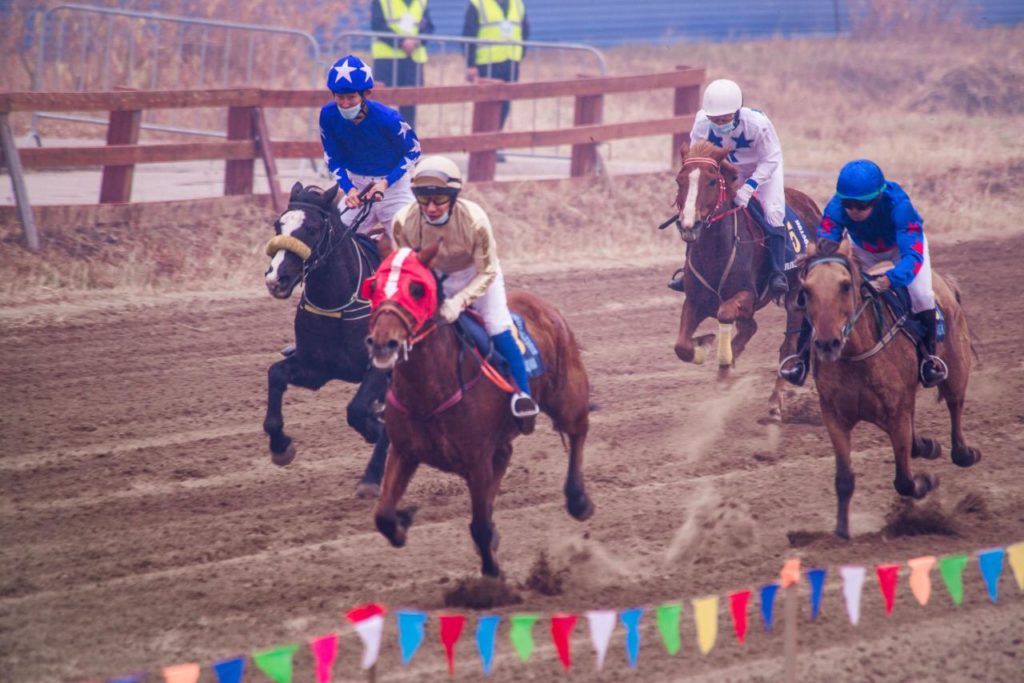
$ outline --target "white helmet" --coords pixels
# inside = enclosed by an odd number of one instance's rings
[[[706,115],[710,117],[736,113],[742,106],[742,94],[739,86],[734,81],[726,79],[719,79],[709,83],[704,92],[702,107]]]
[[[422,158],[418,163],[412,175],[412,183],[414,187],[425,187],[446,188],[458,191],[462,186],[461,172],[455,162],[446,157],[437,155]]]

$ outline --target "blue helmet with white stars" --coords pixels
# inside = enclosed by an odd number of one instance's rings
[[[883,172],[877,164],[869,160],[861,159],[849,162],[843,166],[838,177],[836,190],[838,195],[841,199],[849,199],[863,201],[869,201],[874,199],[886,189],[886,182]]]
[[[361,93],[374,88],[374,82],[371,68],[361,59],[354,55],[346,55],[337,61],[327,73],[327,86],[330,91],[336,94]]]

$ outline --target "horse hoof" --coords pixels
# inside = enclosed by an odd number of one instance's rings
[[[778,424],[782,422],[782,411],[778,407],[774,407],[770,409],[766,418],[764,418],[764,423],[769,424]]]
[[[847,529],[836,528],[835,532],[834,532],[837,537],[843,540],[848,541],[850,540],[850,535]]]
[[[594,514],[595,507],[589,498],[585,494],[577,497],[567,499],[567,507],[568,511],[572,517],[579,521],[584,521],[590,518]]]
[[[966,468],[975,464],[981,460],[982,456],[981,451],[975,448],[966,446],[959,448],[954,448],[952,455],[952,460],[955,465]]]
[[[938,477],[930,474],[919,474],[914,476],[914,483],[912,495],[914,499],[922,499],[931,491],[938,487],[939,482]]]
[[[929,460],[938,459],[941,455],[942,449],[940,444],[936,440],[924,437],[915,437],[913,440],[911,457],[916,458],[921,458]]]
[[[400,548],[404,546],[406,541],[406,536],[405,529],[396,518],[377,516],[375,522],[378,530],[386,537],[393,547]]]
[[[284,451],[279,453],[271,452],[271,458],[273,463],[278,466],[283,467],[289,464],[294,460],[296,453],[296,449],[293,443],[290,443]]]
[[[355,498],[367,499],[379,497],[380,487],[378,483],[365,481],[361,481],[357,486],[355,493]]]

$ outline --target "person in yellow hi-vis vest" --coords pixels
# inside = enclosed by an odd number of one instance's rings
[[[427,0],[371,0],[371,30],[375,32],[389,32],[400,36],[394,39],[377,37],[372,42],[373,69],[377,83],[389,86],[418,86],[423,84],[423,70],[428,58],[427,52],[423,42],[418,36],[435,32],[427,6]],[[416,109],[414,105],[405,105],[398,108],[402,118],[411,126],[415,127]]]
[[[482,41],[510,41],[521,42],[529,39],[529,27],[523,0],[470,0],[466,11],[462,36],[477,38]],[[466,80],[472,83],[481,77],[513,82],[519,79],[519,65],[526,52],[525,46],[481,42],[468,45]],[[502,103],[501,123],[503,129],[511,104],[506,101]]]

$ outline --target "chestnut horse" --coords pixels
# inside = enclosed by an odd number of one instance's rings
[[[758,328],[753,315],[770,302],[767,283],[770,272],[770,261],[762,228],[748,210],[732,207],[737,177],[736,168],[726,159],[729,151],[706,141],[699,141],[690,149],[687,143],[681,148],[682,166],[676,178],[678,189],[676,204],[679,214],[676,222],[682,238],[687,244],[684,284],[686,294],[674,349],[679,360],[702,364],[714,338],[711,333],[694,339],[694,333],[704,319],[711,317],[719,322],[718,353],[720,376],[726,375]],[[788,272],[791,294],[787,296],[787,330],[780,348],[780,361],[794,352],[802,315],[791,306],[798,278],[795,269]],[[822,214],[814,201],[801,192],[786,188],[786,204],[795,211],[807,230],[815,230]],[[783,380],[778,378],[769,401],[769,416],[781,420]]]
[[[367,288],[374,305],[367,342],[374,365],[393,372],[385,413],[385,424],[391,443],[375,514],[376,526],[395,548],[404,546],[412,512],[396,508],[420,462],[463,477],[469,486],[472,511],[470,531],[481,558],[483,575],[501,576],[495,556],[499,538],[492,519],[494,501],[512,454],[512,441],[521,431],[510,410],[509,394],[488,379],[478,354],[462,346],[455,329],[437,315],[439,287],[429,267],[438,250],[436,245],[418,254],[405,248],[390,253]],[[542,411],[551,417],[556,430],[569,439],[569,464],[564,489],[568,512],[578,520],[586,520],[595,510],[584,489],[582,469],[583,449],[589,426],[589,383],[574,335],[558,309],[535,295],[516,291],[509,296],[510,309],[522,317],[541,352],[546,372],[531,381],[531,391]],[[387,255],[391,245],[382,240],[381,253]],[[419,310],[419,319],[410,310]]]
[[[801,289],[798,293],[812,327],[813,368],[823,419],[833,444],[836,460],[835,487],[838,499],[836,535],[849,539],[849,506],[855,479],[851,464],[851,429],[862,420],[876,425],[889,435],[895,456],[896,476],[893,484],[900,495],[921,499],[938,484],[936,477],[911,472],[910,457],[938,458],[942,451],[938,443],[915,434],[914,420],[918,378],[917,347],[887,310],[880,313],[883,329],[879,329],[875,314],[865,313],[873,303],[873,291],[865,287],[848,239],[843,241],[834,255],[810,246],[801,266]],[[981,460],[980,451],[967,445],[960,425],[971,364],[971,339],[958,290],[933,271],[933,285],[936,301],[945,314],[946,336],[936,349],[948,368],[948,378],[938,385],[939,396],[946,401],[951,421],[953,463],[966,468]]]

